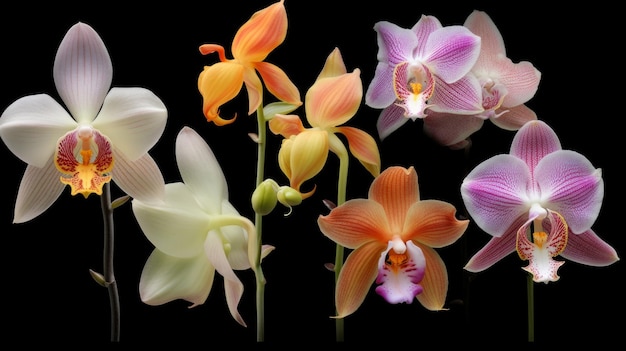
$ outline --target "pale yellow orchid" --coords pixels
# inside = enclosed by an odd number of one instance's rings
[[[363,91],[359,68],[348,74],[339,49],[335,48],[328,57],[320,74],[305,96],[305,108],[306,118],[311,127],[306,129],[298,115],[285,115],[277,114],[269,122],[269,128],[273,133],[282,135],[284,139],[279,152],[279,165],[290,181],[290,186],[299,191],[302,184],[320,172],[326,161],[329,150],[340,156],[346,153],[344,144],[336,134],[341,132],[347,139],[351,152],[374,177],[380,173],[380,156],[377,144],[373,137],[359,129],[342,125],[350,120],[356,113],[361,103]],[[303,194],[303,199],[311,196],[315,189]]]
[[[224,104],[236,97],[239,93],[243,84],[245,84],[249,100],[249,109],[248,114],[252,114],[262,104],[263,86],[257,72],[259,73],[269,92],[280,100],[298,106],[302,104],[299,91],[283,70],[273,64],[264,61],[269,54],[273,50],[284,41],[287,31],[287,13],[282,0],[252,14],[250,18],[238,31],[235,36],[231,47],[233,59],[226,59],[224,46],[214,44],[202,44],[199,49],[203,56],[217,51],[220,62],[205,67],[199,76],[198,87],[203,99],[203,111],[207,120],[219,126],[232,123],[236,116],[230,119],[221,118],[219,109]]]

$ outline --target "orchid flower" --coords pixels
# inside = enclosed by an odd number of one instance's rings
[[[343,318],[355,312],[363,302],[372,284],[379,284],[375,290],[390,303],[411,303],[415,297],[427,310],[442,310],[445,302],[448,285],[446,265],[434,248],[445,247],[455,242],[464,232],[469,224],[469,220],[458,220],[455,216],[456,210],[453,205],[439,200],[420,200],[417,173],[413,167],[407,168],[395,166],[386,169],[373,181],[369,189],[368,199],[352,199],[335,208],[327,215],[318,217],[318,224],[323,234],[337,243],[353,250],[348,256],[340,273],[336,288],[337,318]]]
[[[529,266],[525,268],[532,273],[535,281],[554,281],[558,279],[556,269],[563,264],[553,262],[556,255],[572,261],[591,266],[604,266],[614,263],[619,259],[614,249],[595,234],[591,227],[599,214],[604,194],[604,185],[600,169],[595,169],[588,159],[574,151],[562,149],[560,141],[554,131],[543,121],[536,120],[528,122],[517,131],[508,154],[497,155],[482,162],[467,175],[461,186],[461,194],[468,212],[478,226],[493,238],[469,260],[465,267],[468,271],[478,272],[486,269],[516,250],[522,260],[529,260]],[[527,230],[532,223],[533,242],[529,241]]]
[[[58,93],[68,110],[46,94],[28,95],[17,100],[7,107],[0,118],[0,136],[12,152],[28,165],[20,185],[15,206],[14,223],[26,222],[40,215],[53,204],[67,185],[71,186],[71,194],[101,194],[103,185],[112,179],[127,195],[147,201],[160,201],[163,196],[164,181],[157,165],[147,152],[158,141],[164,130],[167,118],[167,110],[162,101],[152,92],[143,88],[110,88],[112,79],[112,63],[103,41],[90,25],[79,22],[71,27],[61,42],[54,61],[53,76]]]
[[[362,85],[359,68],[348,74],[339,49],[335,48],[328,57],[320,74],[305,96],[305,108],[306,118],[311,127],[306,129],[298,115],[287,115],[277,114],[269,122],[269,128],[275,134],[281,134],[284,138],[279,153],[279,164],[282,170],[289,179],[291,188],[299,191],[302,184],[320,172],[326,162],[330,150],[338,155],[345,154],[345,147],[336,133],[340,133],[346,137],[351,152],[374,177],[380,173],[380,154],[375,140],[367,133],[354,127],[342,126],[356,114],[362,99]],[[311,196],[315,189],[303,194],[303,199]]]
[[[482,110],[480,103],[480,87],[477,81],[466,77],[475,63],[480,53],[481,39],[467,28],[459,25],[443,27],[439,20],[433,16],[422,15],[419,21],[409,30],[385,21],[377,22],[374,27],[379,47],[377,65],[375,75],[367,90],[365,98],[366,104],[372,108],[383,109],[378,119],[377,126],[381,141],[409,120],[424,119],[431,111],[464,114],[474,114]]]
[[[204,304],[212,287],[216,271],[223,276],[226,299],[231,315],[240,325],[246,325],[237,308],[245,288],[233,270],[249,269],[256,258],[256,232],[254,224],[248,219],[240,215],[229,201],[226,179],[212,151],[203,139],[191,128],[183,127],[177,136],[175,154],[183,182],[165,184],[165,202],[161,204],[143,202],[137,198],[132,201],[133,212],[144,234],[155,247],[145,265],[141,275],[139,288],[142,301],[150,305],[159,305],[181,298],[193,303],[189,308]],[[263,244],[260,256],[265,257],[274,247]]]
[[[507,57],[504,42],[501,34],[492,20],[485,12],[475,10],[466,19],[464,26],[481,38],[481,47],[480,54],[467,79],[475,80],[481,88],[481,94],[474,97],[481,99],[474,103],[482,106],[482,110],[471,116],[448,113],[436,112],[429,114],[429,118],[424,120],[424,131],[427,135],[440,144],[456,149],[465,147],[469,142],[467,138],[482,127],[484,121],[488,119],[500,128],[507,130],[517,130],[528,121],[537,119],[536,114],[524,104],[536,94],[541,76],[540,72],[528,61],[513,63],[511,59]]]
[[[199,76],[198,87],[203,99],[203,108],[204,114],[208,121],[220,126],[234,122],[235,118],[223,119],[219,113],[220,107],[237,96],[243,84],[246,85],[249,102],[248,114],[252,114],[262,104],[263,90],[262,83],[257,74],[258,71],[269,92],[280,100],[297,106],[301,105],[299,90],[291,81],[283,70],[273,64],[264,61],[271,51],[283,42],[286,36],[288,22],[283,0],[281,0],[253,14],[250,18],[237,32],[232,43],[231,51],[234,59],[227,59],[224,47],[216,44],[202,44],[199,49],[203,56],[217,51],[220,62],[205,67]]]

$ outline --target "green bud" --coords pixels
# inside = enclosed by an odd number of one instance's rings
[[[283,186],[279,188],[277,195],[279,202],[285,206],[289,207],[294,206],[301,204],[302,200],[302,196],[300,192],[290,187],[286,186]]]
[[[276,184],[273,180],[267,179],[260,184],[255,190],[252,195],[251,201],[253,209],[257,213],[262,215],[266,215],[272,212],[275,207],[277,203]]]

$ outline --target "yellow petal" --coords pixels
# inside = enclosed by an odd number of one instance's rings
[[[323,78],[316,81],[308,91],[305,98],[305,107],[307,119],[312,126],[326,129],[340,125],[346,122],[355,115],[361,103],[363,92],[362,83],[359,69],[355,69],[352,73],[348,73],[334,77]]]
[[[293,144],[291,147],[289,164],[291,169],[290,186],[295,189],[300,191],[300,188],[304,182],[312,178],[319,173],[325,164],[327,159],[329,150],[328,133],[321,130],[307,130],[293,137]],[[303,194],[303,198],[309,197],[312,193]]]
[[[203,111],[206,118],[209,122],[213,122],[217,125],[222,125],[234,122],[235,117],[229,120],[224,120],[219,115],[219,110],[222,105],[236,97],[241,89],[243,83],[244,67],[240,64],[229,62],[219,62],[211,66],[205,66],[204,70],[200,73],[198,81],[198,88],[203,98]]]
[[[246,62],[259,62],[264,60],[270,52],[283,42],[286,36],[288,23],[286,11],[284,5],[284,0],[281,0],[253,14],[249,20],[237,31],[232,44],[232,48],[233,56],[237,59]]]
[[[340,75],[348,73],[346,68],[341,54],[338,48],[335,48],[328,57],[322,70],[318,76],[316,80],[319,80],[323,78],[340,76]]]

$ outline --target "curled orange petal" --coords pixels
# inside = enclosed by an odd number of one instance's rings
[[[296,105],[301,105],[302,103],[299,90],[282,69],[270,63],[264,62],[259,62],[254,64],[254,66],[261,76],[269,92],[281,101]]]
[[[378,146],[374,138],[367,133],[357,128],[344,126],[336,129],[347,138],[350,151],[373,176],[376,177],[380,174],[381,160]]]
[[[248,62],[259,62],[264,60],[270,52],[283,42],[286,36],[288,24],[286,10],[284,6],[284,0],[282,0],[254,13],[250,18],[237,32],[233,40],[232,47],[233,56],[237,59]]]
[[[324,78],[317,80],[307,92],[305,99],[305,107],[307,119],[312,126],[326,129],[341,125],[346,122],[355,115],[361,103],[363,92],[362,83],[359,69],[355,69],[352,73],[347,73],[339,76]]]
[[[304,131],[305,129],[301,119],[296,115],[288,115],[276,114],[275,117],[270,120],[268,124],[270,131],[275,134],[279,134],[286,138],[296,135]]]
[[[239,64],[228,62],[219,62],[211,66],[205,66],[204,70],[200,74],[198,80],[198,88],[203,98],[203,111],[205,116],[208,121],[220,126],[234,122],[235,117],[229,120],[222,119],[219,115],[219,110],[222,105],[236,97],[240,91],[243,84],[244,67]]]

